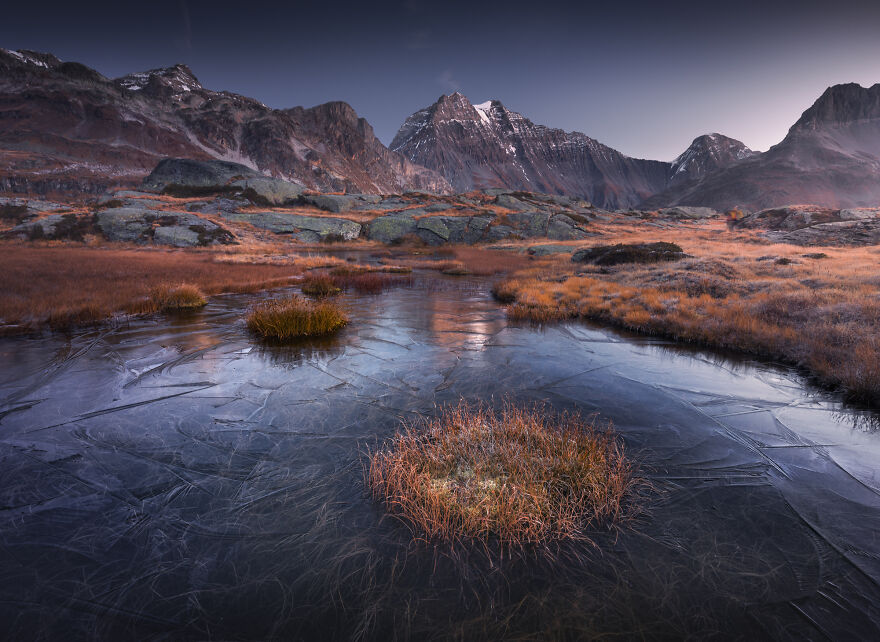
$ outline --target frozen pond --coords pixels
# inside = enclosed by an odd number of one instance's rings
[[[333,340],[285,348],[260,345],[244,328],[243,311],[254,296],[220,296],[198,314],[137,320],[126,327],[0,340],[0,619],[9,638],[196,639],[478,637],[618,633],[656,637],[880,638],[880,439],[874,415],[842,407],[786,369],[572,323],[542,328],[508,325],[503,310],[490,299],[488,282],[439,279],[369,297],[345,296],[353,324]],[[497,399],[504,395],[610,418],[656,488],[649,508],[629,530],[596,536],[599,547],[495,557],[476,550],[457,553],[417,541],[364,493],[361,452],[393,434],[402,419],[458,399]]]

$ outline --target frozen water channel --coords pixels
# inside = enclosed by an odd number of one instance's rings
[[[873,414],[840,406],[831,395],[811,389],[796,373],[774,366],[572,323],[542,328],[509,325],[484,282],[440,279],[370,297],[345,296],[353,324],[332,340],[284,348],[261,345],[244,328],[243,311],[254,295],[221,296],[197,314],[139,320],[124,327],[0,340],[0,622],[10,638],[197,639],[479,637],[616,633],[654,637],[880,638],[880,437]],[[386,515],[363,491],[362,452],[395,432],[400,420],[459,399],[497,399],[504,395],[610,418],[655,488],[644,514],[620,534],[596,535],[599,547],[498,557],[415,542],[404,525]]]

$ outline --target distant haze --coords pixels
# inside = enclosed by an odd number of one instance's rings
[[[631,156],[671,161],[700,133],[719,132],[741,140],[752,149],[765,150],[782,139],[790,125],[829,85],[851,81],[868,86],[880,81],[880,1],[859,0],[777,2],[745,0],[719,7],[714,3],[677,0],[604,3],[506,2],[425,2],[421,0],[388,3],[350,2],[269,3],[180,0],[143,3],[12,3],[5,7],[0,29],[0,47],[44,51],[91,66],[110,77],[185,61],[207,88],[228,90],[257,98],[272,107],[308,106],[333,100],[345,100],[373,125],[377,134],[386,145],[409,114],[434,102],[439,95],[459,90],[476,103],[494,97],[537,123],[583,132]]]

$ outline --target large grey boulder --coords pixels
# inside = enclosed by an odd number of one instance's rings
[[[576,240],[590,237],[589,233],[579,227],[576,221],[565,215],[559,214],[551,217],[547,229],[547,238],[554,240]]]
[[[339,218],[307,216],[289,213],[270,212],[243,213],[239,212],[226,212],[220,214],[229,221],[248,223],[256,227],[280,234],[288,234],[301,241],[312,243],[329,239],[352,240],[358,238],[361,232],[361,225],[351,220]]]
[[[311,204],[323,210],[338,213],[355,209],[358,200],[355,196],[348,195],[315,194],[317,195],[305,195],[300,198],[305,203]]]
[[[566,253],[570,254],[574,252],[576,248],[572,246],[553,244],[544,244],[527,247],[527,253],[532,256],[541,257]]]
[[[262,177],[260,173],[244,165],[227,161],[182,159],[169,158],[161,161],[143,182],[143,188],[152,191],[161,191],[170,185],[178,185],[203,188],[219,186],[225,186],[236,179]]]
[[[376,218],[368,224],[366,234],[368,239],[386,243],[392,243],[400,240],[407,235],[414,234],[417,228],[416,220],[412,216],[402,215],[387,215]]]
[[[550,216],[547,212],[532,211],[509,213],[504,217],[518,229],[523,237],[529,238],[546,236],[548,231],[548,225],[550,220]]]
[[[241,179],[233,182],[233,186],[241,188],[245,197],[261,205],[276,205],[280,206],[297,200],[303,192],[303,185],[275,178],[259,176]]]
[[[200,241],[199,232],[185,226],[175,225],[173,226],[159,227],[154,230],[153,237],[153,242],[157,244],[168,245],[179,247],[191,247],[200,245]]]
[[[525,202],[509,194],[499,194],[495,199],[495,204],[499,206],[508,209],[523,211],[534,210],[534,205]]]
[[[425,217],[417,220],[416,227],[418,236],[429,245],[440,245],[450,241],[450,230],[443,217]]]

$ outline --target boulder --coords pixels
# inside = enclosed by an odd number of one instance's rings
[[[527,254],[537,257],[542,257],[556,254],[573,253],[576,248],[567,245],[551,244],[545,244],[527,247]]]
[[[521,211],[526,211],[534,209],[534,205],[525,202],[509,194],[502,193],[495,197],[495,204],[503,208]]]
[[[235,179],[262,177],[260,173],[244,165],[227,161],[182,159],[169,158],[161,161],[143,182],[143,187],[148,190],[160,192],[170,185],[207,188],[227,185]]]
[[[513,224],[523,237],[543,237],[547,235],[550,216],[548,213],[535,211],[528,211],[524,212],[516,212],[505,215],[507,221]]]
[[[361,232],[361,225],[351,220],[339,218],[305,216],[291,213],[273,212],[266,212],[246,213],[237,212],[233,213],[221,213],[227,220],[248,223],[256,227],[280,234],[289,234],[298,240],[311,243],[333,238],[344,240],[352,240],[358,238]]]
[[[387,215],[376,218],[368,225],[366,234],[368,239],[379,241],[385,243],[392,243],[398,241],[407,235],[414,234],[417,228],[416,220],[412,216],[402,215]]]
[[[486,234],[486,230],[490,227],[494,216],[476,216],[468,218],[466,224],[465,228],[462,234],[461,242],[468,244],[474,244],[482,240]]]
[[[666,242],[657,242],[653,243],[604,245],[587,248],[582,248],[573,253],[571,261],[581,263],[589,263],[602,266],[611,266],[620,264],[633,263],[647,264],[680,260],[687,257],[682,248],[675,244]]]
[[[231,184],[241,188],[244,196],[256,204],[261,205],[275,205],[280,206],[297,200],[304,190],[303,186],[295,183],[269,177],[258,176],[237,180]]]
[[[576,240],[586,238],[591,235],[579,227],[577,222],[571,218],[565,215],[557,214],[551,218],[547,227],[547,237],[552,240]]]
[[[311,204],[323,210],[338,213],[355,209],[358,200],[353,196],[346,195],[316,194],[314,195],[302,195],[301,200],[306,203]]]
[[[450,230],[443,218],[445,217],[425,217],[417,220],[416,227],[416,232],[421,239],[430,245],[440,245],[450,240]]]
[[[507,239],[516,238],[522,238],[522,235],[513,227],[506,225],[493,225],[488,230],[485,235],[484,239],[489,242],[494,242]]]
[[[153,242],[159,244],[180,247],[191,247],[200,245],[200,241],[199,232],[185,226],[175,225],[173,226],[159,227],[154,230],[153,235]]]

